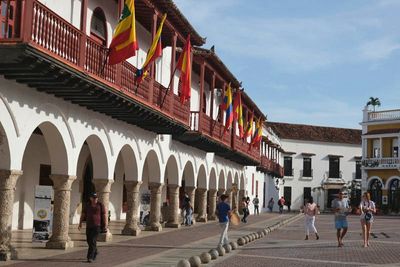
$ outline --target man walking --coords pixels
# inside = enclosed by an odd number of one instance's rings
[[[257,215],[255,214],[259,215],[259,200],[258,195],[256,195],[252,202],[254,206],[254,215]]]
[[[226,202],[228,198],[228,196],[223,194],[220,198],[220,202],[218,204],[216,208],[216,212],[218,216],[220,225],[222,229],[221,236],[220,235],[219,245],[224,245],[229,243],[228,234],[229,223],[229,219],[231,214],[232,213],[231,208]]]
[[[283,212],[283,207],[285,204],[285,200],[283,196],[278,200],[279,212],[281,215]]]
[[[107,219],[105,211],[104,205],[98,201],[97,193],[91,193],[89,202],[88,202],[83,210],[81,215],[79,224],[78,229],[81,230],[83,221],[86,221],[86,237],[89,248],[88,247],[87,260],[89,263],[95,260],[98,253],[97,246],[97,238],[100,232],[106,232],[106,225]]]
[[[343,199],[343,192],[339,192],[338,197],[332,201],[332,210],[335,214],[335,227],[337,231],[337,235],[338,247],[340,247],[344,246],[343,241],[343,239],[347,232],[348,228],[347,215],[350,210],[349,205],[347,199]]]

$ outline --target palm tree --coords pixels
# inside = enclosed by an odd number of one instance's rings
[[[367,101],[367,106],[373,105],[371,106],[373,106],[373,110],[375,113],[375,107],[378,106],[378,108],[381,104],[379,98],[370,97],[368,103]]]

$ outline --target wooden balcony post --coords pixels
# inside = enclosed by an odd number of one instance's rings
[[[210,88],[211,93],[210,110],[210,116],[213,121],[214,117],[213,119],[214,103],[214,98],[215,82],[216,76],[214,70],[212,73],[211,87]]]
[[[198,118],[199,132],[202,132],[201,121],[202,121],[203,113],[202,106],[203,108],[204,101],[203,97],[204,91],[205,65],[204,59],[201,63],[200,74],[200,83],[199,108],[199,114]]]
[[[155,71],[155,65],[153,61],[150,66],[150,73],[149,78],[150,76],[149,91],[149,95],[148,100],[151,105],[153,104],[153,93],[154,89]],[[154,40],[156,34],[157,26],[157,22],[158,16],[156,11],[154,11],[151,28],[152,34],[152,40]]]
[[[23,8],[22,19],[23,21],[22,26],[21,35],[23,39],[23,42],[29,42],[31,39],[32,34],[32,30],[33,24],[32,26],[33,16],[33,0],[25,0],[24,3]]]
[[[176,50],[177,38],[177,34],[174,30],[171,40],[172,45],[171,54],[171,66],[170,70],[171,72],[170,76],[171,84],[169,90],[170,100],[171,98],[169,109],[171,114],[173,113],[174,101],[174,71],[176,67]]]
[[[88,0],[82,0],[81,5],[81,11],[80,26],[81,34],[79,49],[79,58],[78,65],[83,69],[85,64],[86,58],[86,40],[87,35],[86,31],[87,19],[87,10]]]

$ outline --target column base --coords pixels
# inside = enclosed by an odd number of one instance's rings
[[[64,250],[75,247],[74,246],[74,242],[70,240],[66,241],[53,241],[50,239],[46,244],[46,248],[51,249],[62,249]]]
[[[201,222],[206,223],[207,221],[207,217],[197,217],[196,220],[197,222]]]
[[[100,233],[98,236],[97,241],[100,242],[110,242],[112,240],[112,236],[111,232],[107,231],[109,232],[104,233]]]
[[[162,227],[161,224],[156,225],[146,226],[145,230],[146,229],[148,231],[154,231],[158,232],[162,231]]]
[[[181,226],[181,224],[177,223],[171,223],[167,222],[165,225],[165,227],[170,228],[180,228]]]
[[[138,226],[137,228],[123,227],[125,228],[121,231],[122,235],[138,236],[141,232],[141,230]]]
[[[8,261],[12,259],[12,256],[11,251],[0,251],[0,261]]]

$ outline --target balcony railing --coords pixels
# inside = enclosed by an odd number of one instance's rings
[[[309,170],[300,170],[300,177],[302,178],[311,179],[313,176],[313,169]]]
[[[368,121],[372,121],[391,120],[400,120],[400,109],[396,109],[398,110],[390,110],[373,112],[369,112],[368,115]]]
[[[389,169],[391,168],[396,169],[400,167],[400,158],[367,158],[362,161],[362,165],[366,168],[384,168]]]
[[[262,155],[261,157],[260,168],[268,173],[270,173],[274,175],[276,177],[283,177],[284,175],[284,170],[282,166],[266,157],[267,156]]]
[[[106,47],[98,43],[89,36],[56,14],[37,0],[30,0],[28,1],[21,1],[22,5],[22,10],[17,10],[18,15],[14,16],[16,20],[19,18],[18,25],[22,26],[18,29],[15,28],[11,38],[0,36],[0,44],[13,43],[26,43],[44,53],[59,61],[67,66],[87,75],[99,82],[114,89],[143,104],[157,110],[171,118],[189,126],[189,102],[184,105],[179,103],[179,99],[174,93],[168,93],[162,108],[160,104],[166,88],[151,78],[145,78],[137,89],[133,82],[136,67],[125,61],[119,64],[111,66],[105,63],[108,51]]]

